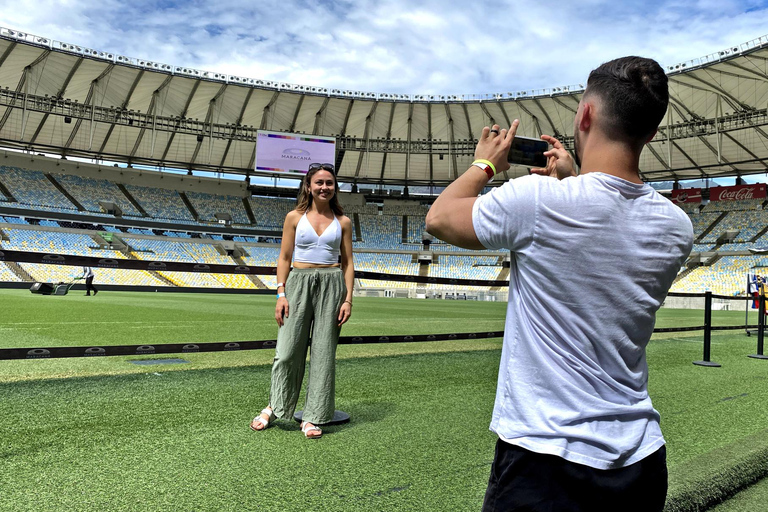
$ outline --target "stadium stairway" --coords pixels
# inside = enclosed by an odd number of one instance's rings
[[[9,201],[10,202],[17,202],[16,198],[12,195],[5,185],[1,182],[0,183],[0,193],[6,197]]]
[[[359,215],[358,213],[353,213],[352,216],[353,216],[354,232],[355,241],[361,241],[362,239],[361,231],[361,227]]]
[[[246,197],[243,197],[242,200],[243,205],[247,216],[251,224],[256,225],[257,223],[255,216],[251,207],[250,203]]]
[[[118,188],[125,196],[130,203],[138,210],[143,217],[151,217],[135,198],[127,189],[122,183],[113,182]]]
[[[171,287],[175,287],[184,286],[179,284],[168,278],[160,272],[152,270],[147,270],[147,273],[164,283]],[[121,251],[128,259],[135,260],[140,260],[129,246],[126,245],[125,250]]]
[[[767,225],[759,231],[756,235],[749,240],[750,243],[753,243],[760,239],[760,238],[768,232],[768,225]]]
[[[178,192],[178,193],[186,207],[192,215],[195,221],[199,221],[200,219],[199,215],[189,199],[184,192]]]
[[[58,191],[62,193],[77,209],[79,211],[86,211],[86,208],[73,197],[50,173],[45,173],[44,175]]]
[[[257,276],[253,275],[247,275],[246,277],[259,289],[266,289],[268,288]],[[240,257],[230,256],[238,265],[247,266],[248,264]]]
[[[18,264],[18,263],[6,261],[4,262],[13,273],[20,279],[25,282],[35,282],[35,279]]]
[[[507,281],[509,277],[510,272],[510,268],[503,266],[504,258],[503,256],[499,256],[497,263],[498,265],[502,265],[497,276],[496,275],[496,280],[502,280]],[[496,292],[501,291],[503,287],[491,287],[488,291]]]
[[[109,247],[110,244],[103,238],[99,235],[97,234],[93,234],[89,236],[92,238],[99,248],[105,247]]]
[[[172,287],[183,287],[185,284],[176,282],[172,277],[166,276],[163,272],[159,271],[151,271],[151,270],[147,272],[153,276]]]
[[[699,267],[698,265],[696,266],[692,266],[687,268],[683,271],[678,274],[673,282],[673,284],[681,280],[682,280],[697,268]]]
[[[721,213],[722,214],[716,218],[699,236],[694,243],[700,243],[728,214],[730,212],[726,211]]]

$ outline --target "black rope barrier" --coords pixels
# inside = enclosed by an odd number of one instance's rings
[[[256,341],[194,343],[178,343],[147,345],[83,346],[75,347],[21,348],[0,349],[0,360],[87,357],[120,356],[140,356],[145,355],[232,351],[266,349],[275,348],[277,340],[262,340]],[[504,331],[409,335],[369,336],[341,336],[338,344],[364,344],[426,342],[456,340],[465,340],[498,338],[503,337]]]
[[[137,260],[9,250],[3,249],[0,253],[0,261],[118,269],[239,274],[252,275],[276,275],[276,267]],[[190,344],[177,343],[148,345],[129,345],[94,347],[63,347],[0,349],[0,360],[139,355],[265,349],[275,347],[276,340],[221,342]],[[653,333],[666,333],[704,331],[704,351],[702,360],[693,363],[697,365],[719,367],[720,365],[711,361],[711,331],[737,330],[758,327],[757,354],[748,357],[767,359],[763,354],[764,343],[765,316],[760,313],[758,326],[713,326],[711,319],[713,299],[752,301],[753,297],[743,297],[716,295],[708,291],[704,293],[668,292],[669,297],[705,298],[705,322],[703,326],[655,328]],[[460,340],[503,337],[504,331],[491,332],[414,335],[340,337],[339,344],[391,343]],[[356,271],[355,278],[365,279],[417,283],[501,287],[510,284],[505,280],[485,280],[449,278]],[[759,312],[765,311],[765,296],[759,296]]]

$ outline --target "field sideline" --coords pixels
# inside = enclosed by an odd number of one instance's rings
[[[247,429],[248,420],[266,403],[272,350],[179,355],[189,364],[138,366],[129,361],[167,356],[115,357],[0,362],[0,424],[4,433],[0,441],[0,510],[243,510],[478,510],[493,453],[494,436],[487,429],[492,408],[501,342],[497,339],[424,343],[339,346],[337,406],[353,415],[351,424],[327,429],[328,435],[318,442],[304,440],[292,421],[256,434]],[[734,479],[733,464],[760,459],[768,451],[767,362],[746,358],[755,351],[755,339],[735,331],[713,334],[712,359],[723,364],[722,368],[700,368],[690,363],[701,358],[702,332],[654,336],[648,351],[652,395],[669,448],[671,510],[685,510],[691,496]],[[272,297],[205,294],[105,293],[93,296],[40,297],[28,292],[0,290],[0,348],[178,342],[238,341],[275,338]],[[344,335],[437,333],[502,329],[506,304],[356,298],[352,319],[343,331]],[[657,326],[701,325],[701,311],[661,310]],[[715,312],[716,325],[743,324],[744,312]]]

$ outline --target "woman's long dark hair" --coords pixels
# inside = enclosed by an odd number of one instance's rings
[[[313,199],[310,189],[310,185],[312,178],[318,171],[325,170],[333,175],[334,181],[334,194],[328,204],[335,215],[340,216],[344,215],[344,211],[338,199],[339,188],[335,173],[322,168],[316,168],[309,171],[308,172],[303,179],[297,199],[297,203],[296,210],[303,212],[308,211],[311,207]]]

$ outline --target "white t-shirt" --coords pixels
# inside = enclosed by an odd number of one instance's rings
[[[645,458],[663,445],[658,413],[652,406],[647,390],[648,372],[645,349],[654,328],[655,314],[691,249],[693,239],[692,224],[685,213],[646,184],[637,184],[603,173],[594,172],[561,180],[533,175],[515,179],[478,198],[471,214],[478,240],[488,249],[511,249],[510,292],[496,398],[491,427],[503,440],[535,452],[550,454],[599,469],[623,467]]]

